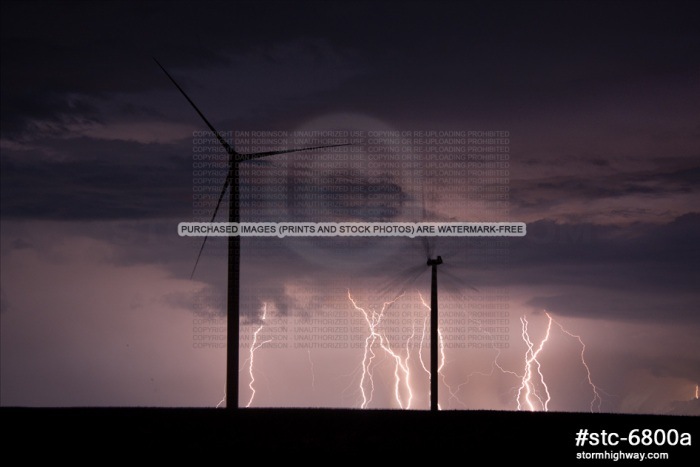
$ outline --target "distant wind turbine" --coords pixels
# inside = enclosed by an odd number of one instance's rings
[[[240,236],[229,236],[228,241],[227,325],[226,403],[227,409],[238,409],[239,319],[240,315],[239,304],[240,248]],[[273,155],[350,145],[348,144],[339,144],[245,154],[238,153],[221,135],[207,119],[181,87],[161,64],[154,58],[156,63],[187,100],[208,127],[214,134],[229,156],[229,167],[227,175],[211,219],[213,223],[224,195],[229,187],[229,222],[237,224],[240,220],[240,211],[237,201],[239,197],[239,163]],[[195,262],[191,275],[193,277],[208,236],[205,236]]]
[[[433,252],[433,247],[427,237],[422,237],[424,249],[427,256],[427,266],[431,266],[431,300],[430,309],[431,313],[430,358],[430,411],[439,411],[438,387],[439,367],[438,358],[440,337],[439,332],[438,290],[438,285],[437,266],[443,264],[443,259],[439,254],[436,258],[432,258]],[[427,217],[425,194],[425,185],[422,188],[422,212],[423,222]],[[473,290],[478,291],[476,288],[469,286]]]
[[[427,258],[427,262],[419,266],[412,266],[403,273],[410,275],[407,281],[398,283],[392,282],[384,290],[388,290],[398,285],[401,289],[397,297],[404,293],[408,286],[414,282],[425,270],[425,265],[430,266],[431,270],[431,285],[430,318],[431,327],[430,340],[430,411],[439,411],[438,387],[440,364],[439,365],[440,343],[438,299],[438,280],[437,267],[444,263],[441,255],[434,257],[435,241],[431,242],[426,236],[421,236],[421,240],[424,252]],[[428,222],[428,212],[426,208],[425,187],[423,184],[422,189],[422,213],[420,217],[422,222]],[[443,270],[440,274],[455,277]],[[471,289],[478,292],[474,286],[465,285]]]

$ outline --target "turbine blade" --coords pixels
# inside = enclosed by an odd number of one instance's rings
[[[205,236],[196,259],[190,278],[192,281],[195,272],[202,253],[206,243],[208,236]]]
[[[425,190],[425,184],[421,184],[422,208],[422,222],[428,222],[427,215],[426,203]],[[421,239],[423,246],[427,259],[430,259],[432,256],[432,251],[431,244],[427,236],[422,236]]]
[[[227,189],[231,183],[231,175],[229,174],[226,179],[218,200],[210,222],[214,222],[214,220],[218,211],[219,207]],[[196,270],[199,261],[209,235],[205,236],[196,259],[190,278],[192,279]]]
[[[339,144],[302,148],[281,150],[264,152],[247,154],[238,154],[236,158],[237,162],[247,161],[268,156],[295,152],[306,151],[324,148],[336,147],[343,146],[348,146],[352,144],[347,143],[343,144]]]
[[[154,60],[166,75],[172,82],[187,100],[202,119],[209,128],[216,136],[219,141],[226,150],[230,156],[234,157],[238,154],[219,133],[207,119],[181,87],[161,64],[158,60],[153,57]]]
[[[458,276],[452,273],[448,270],[441,270],[441,274],[445,277],[450,279],[454,282],[460,287],[465,287],[470,289],[476,292],[480,292],[478,288],[468,284]]]
[[[417,279],[421,275],[428,269],[424,264],[411,267],[405,269],[401,272],[393,279],[384,283],[378,292],[383,295],[399,289],[397,296],[405,292]]]

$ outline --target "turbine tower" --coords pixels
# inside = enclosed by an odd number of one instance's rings
[[[430,410],[435,411],[439,410],[438,401],[438,389],[439,365],[438,361],[439,345],[438,293],[437,270],[437,266],[443,263],[442,256],[437,256],[434,260],[432,257],[433,253],[433,249],[430,243],[426,237],[422,237],[423,245],[427,258],[427,265],[431,267],[431,301],[430,310],[431,314],[430,359]],[[424,222],[427,217],[426,201],[425,194],[425,187],[423,184],[421,192],[422,200],[422,218]]]
[[[432,268],[431,283],[431,338],[430,336],[431,349],[430,353],[431,357],[431,362],[430,366],[431,372],[430,380],[431,384],[430,397],[430,403],[431,411],[438,411],[438,341],[439,337],[438,324],[438,300],[437,277],[437,266],[443,263],[442,257],[438,255],[436,259],[428,259],[426,264]]]
[[[226,393],[226,409],[238,409],[239,339],[239,324],[240,312],[239,308],[240,272],[240,236],[228,236],[227,317]],[[221,135],[207,119],[181,87],[161,64],[154,58],[156,63],[199,115],[227,152],[229,165],[228,173],[210,222],[214,221],[221,202],[226,192],[229,188],[229,217],[228,222],[235,223],[240,222],[240,211],[238,203],[239,195],[239,163],[273,155],[350,145],[348,144],[339,144],[245,154],[238,153]],[[191,276],[193,277],[208,236],[205,236],[197,257]]]

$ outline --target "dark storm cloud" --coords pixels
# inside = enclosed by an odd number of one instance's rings
[[[99,122],[101,113],[95,105],[82,97],[50,92],[42,94],[33,91],[28,93],[3,93],[3,103],[2,120],[3,136],[12,139],[19,138],[27,134],[41,133],[50,136],[60,136],[68,132],[70,125],[86,124]],[[41,126],[37,125],[37,121],[49,123]]]
[[[587,289],[580,293],[576,293],[552,296],[537,296],[527,301],[526,305],[537,310],[547,310],[561,315],[597,319],[625,320],[630,321],[679,322],[694,323],[697,313],[697,295],[679,297],[675,296],[661,298],[657,295],[649,295],[644,291],[640,291],[631,285],[625,289],[615,291],[600,289]],[[635,295],[630,294],[637,291]]]
[[[451,119],[512,124],[524,116],[547,110],[565,115],[592,101],[628,102],[642,96],[647,103],[679,100],[694,86],[687,78],[697,71],[700,42],[693,20],[698,7],[692,2],[595,3],[585,2],[548,3],[502,2],[489,5],[447,2],[319,2],[306,5],[289,2],[210,2],[196,5],[182,2],[18,3],[4,5],[2,24],[2,132],[7,140],[30,133],[39,151],[22,154],[2,150],[2,216],[83,219],[170,217],[191,212],[191,145],[172,146],[79,138],[58,139],[74,131],[73,126],[118,118],[153,118],[202,124],[150,60],[153,54],[172,70],[221,128],[292,127],[298,120],[322,111],[356,111],[384,117],[391,121],[454,125]],[[590,224],[562,226],[542,221],[530,226],[525,248],[518,248],[518,270],[535,269],[519,280],[531,283],[611,283],[627,288],[632,277],[647,285],[687,284],[691,275],[678,243],[669,243],[665,232],[652,242],[651,227],[640,226],[642,239],[615,240],[612,230]],[[512,183],[511,200],[522,208],[541,210],[575,200],[696,193],[698,166],[659,159],[660,170],[617,171],[609,175],[544,177]],[[657,278],[653,268],[633,268],[631,261],[678,264],[677,271]],[[291,182],[295,188],[321,184],[325,196],[338,180],[299,177]],[[156,91],[167,93],[167,102],[121,100],[117,95],[143,96]],[[661,145],[683,136],[653,126],[650,130]],[[379,216],[369,216],[370,206],[361,206],[369,219],[394,217],[390,203],[376,206]],[[587,155],[593,168],[609,168],[611,160],[596,153]],[[299,214],[303,199],[278,207]],[[347,209],[351,206],[326,198],[326,209]],[[543,265],[556,268],[558,274],[536,269]],[[586,270],[569,271],[572,263],[580,263]],[[537,158],[539,154],[521,154],[519,158]],[[614,260],[624,265],[609,268]]]
[[[236,63],[234,56],[253,56],[276,65],[291,58],[286,44],[303,44],[313,61],[305,63],[310,69],[298,84],[317,81],[313,68],[330,57],[340,57],[339,63],[363,63],[366,71],[335,92],[317,90],[328,95],[317,105],[326,106],[327,96],[346,108],[413,120],[418,117],[445,120],[447,116],[488,115],[506,104],[516,117],[522,104],[561,107],[561,100],[578,101],[599,93],[618,93],[638,76],[662,77],[692,72],[690,58],[698,54],[698,34],[690,34],[695,6],[691,3],[614,3],[603,6],[587,2],[545,3],[497,2],[493,5],[449,2],[216,2],[110,2],[104,3],[12,2],[3,9],[3,100],[12,105],[2,113],[5,138],[42,114],[65,118],[58,107],[46,105],[47,97],[71,93],[105,97],[114,92],[135,92],[167,87],[158,73],[147,73],[151,54],[174,68],[207,69]]]
[[[641,195],[651,197],[673,194],[697,193],[700,188],[700,167],[692,166],[687,168],[672,170],[618,172],[608,175],[578,173],[574,175],[543,178],[527,180],[514,180],[511,185],[511,198],[516,208],[546,208],[558,204],[564,204],[579,200],[584,201],[607,198],[618,198],[634,195]],[[571,213],[573,221],[577,213]]]
[[[695,3],[548,3],[502,2],[488,5],[446,2],[321,2],[305,5],[289,2],[210,2],[196,5],[182,2],[15,3],[4,6],[2,24],[2,128],[4,140],[32,135],[33,151],[2,150],[2,216],[55,219],[96,219],[174,217],[192,213],[190,142],[166,145],[72,137],[76,126],[118,119],[201,122],[150,60],[153,54],[169,67],[221,128],[293,127],[298,120],[324,111],[355,111],[386,117],[389,121],[457,125],[449,120],[510,123],[548,111],[565,115],[592,102],[630,102],[640,96],[648,103],[681,100],[695,85],[687,79],[696,71],[700,40],[692,20],[697,9]],[[569,226],[542,221],[530,225],[527,239],[514,242],[513,271],[490,270],[464,279],[464,284],[554,284],[634,290],[635,285],[671,291],[689,287],[697,275],[687,261],[690,235],[698,232],[694,214],[666,226],[634,225],[627,230],[577,223],[574,212]],[[698,192],[698,165],[664,156],[655,160],[661,169],[619,170],[611,159],[595,152],[584,155],[592,169],[616,169],[605,176],[565,175],[512,181],[511,201],[520,208],[541,211],[555,205],[606,198],[655,197]],[[369,183],[339,169],[337,177],[314,178],[296,174],[288,180],[293,190],[319,185],[324,209],[352,211],[362,220],[394,219],[408,195],[400,190],[398,201],[357,207],[330,197],[339,178],[364,187]],[[534,298],[532,305],[555,305],[568,313],[583,314],[593,307],[572,294],[558,294]],[[634,132],[650,132],[660,145],[684,136],[667,129],[640,125]],[[470,241],[449,241],[441,245],[469,266]],[[303,215],[305,201],[301,197],[275,206],[273,211]],[[394,179],[381,180],[379,193],[394,194]],[[644,209],[642,205],[614,209],[621,218]],[[335,252],[348,261],[356,249]],[[520,160],[538,160],[539,154],[522,154]],[[280,290],[270,294],[282,301],[290,299]],[[138,100],[157,92],[168,97]]]
[[[441,255],[445,263],[439,268],[440,286],[446,300],[463,300],[494,287],[509,287],[513,291],[528,290],[528,296],[521,305],[538,310],[545,309],[562,316],[644,322],[694,323],[697,317],[698,292],[694,289],[700,278],[697,266],[700,262],[695,244],[700,235],[700,213],[689,213],[666,224],[635,223],[625,226],[586,224],[561,224],[550,221],[540,221],[528,224],[528,236],[520,239],[448,238],[430,239],[432,255]],[[425,252],[420,239],[384,239],[382,244],[389,253],[373,262],[355,274],[368,280],[376,293],[389,300],[404,291],[425,286],[429,280],[429,269],[425,264]],[[332,259],[334,264],[349,265],[357,251],[336,247]],[[314,271],[317,267],[328,268],[328,264],[315,265],[306,258],[298,257],[287,265],[294,270]],[[285,255],[271,254],[275,261],[284,261]],[[284,282],[285,267],[281,267],[279,281]]]
[[[265,306],[270,307],[269,312],[273,308],[277,316],[285,316],[295,315],[301,312],[302,307],[297,297],[291,295],[285,290],[283,281],[279,281],[278,285],[258,286],[252,286],[256,282],[246,277],[243,282],[252,285],[242,290],[241,299],[241,313],[244,318],[244,324],[262,323],[262,311]]]
[[[81,118],[97,118],[93,108],[78,108],[66,104],[68,97],[76,94],[109,100],[115,93],[137,93],[170,86],[154,66],[150,56],[157,56],[164,63],[173,68],[205,69],[235,63],[235,56],[253,55],[257,61],[280,65],[280,57],[287,57],[295,48],[279,44],[318,35],[286,27],[294,17],[306,17],[299,8],[288,3],[228,2],[207,2],[197,5],[180,2],[111,2],[86,3],[31,2],[9,2],[3,7],[2,76],[2,118],[3,138],[16,138],[31,129],[31,121],[42,119],[59,122]],[[326,61],[336,52],[321,40],[306,40],[301,43],[309,56]],[[309,75],[303,82],[314,84]],[[312,61],[305,66],[312,67],[317,64]],[[265,24],[260,24],[260,18],[265,18]]]
[[[194,315],[200,318],[226,318],[226,296],[212,286],[205,286],[195,293],[189,292],[172,292],[165,295],[162,299],[165,304],[171,307],[191,310]]]
[[[346,168],[346,162],[334,165],[333,162],[323,163],[324,155],[316,151],[309,156],[316,158],[316,168],[320,162],[324,168],[320,171],[302,162],[291,162],[283,167],[276,163],[255,165],[251,170],[262,169],[248,182],[244,177],[241,189],[241,199],[252,204],[251,208],[242,207],[241,212],[243,220],[251,222],[276,221],[313,222],[334,222],[340,220],[351,222],[365,221],[369,222],[390,221],[396,218],[410,198],[401,185],[388,174],[373,178],[367,177],[366,171]],[[265,176],[266,172],[274,175]]]
[[[3,176],[2,191],[2,217],[65,219],[100,219],[169,217],[191,213],[191,202],[192,162],[180,154],[189,154],[190,150],[186,145],[181,151],[176,146],[95,140],[87,138],[65,141],[55,141],[52,145],[54,154],[31,158],[25,151],[4,150],[0,163]],[[71,155],[67,161],[61,156],[62,150]]]
[[[528,235],[524,239],[511,239],[507,263],[498,263],[499,256],[483,257],[478,255],[479,248],[488,252],[489,246],[469,248],[470,243],[478,245],[482,240],[453,240],[443,243],[442,248],[456,252],[448,259],[463,266],[460,276],[473,278],[476,286],[523,286],[531,289],[542,288],[554,288],[560,292],[532,297],[527,304],[536,309],[544,308],[561,314],[588,317],[640,320],[678,320],[692,322],[696,319],[698,295],[695,287],[700,279],[698,251],[695,244],[700,235],[700,213],[691,213],[681,216],[670,223],[661,225],[637,223],[626,226],[603,226],[592,224],[559,224],[549,221],[539,221],[528,225]],[[469,256],[477,252],[477,261]]]
[[[433,239],[432,252],[442,256],[445,262],[440,271],[445,274],[443,284],[453,292],[502,286],[525,287],[533,290],[550,287],[573,291],[531,298],[530,306],[551,309],[564,314],[591,316],[606,314],[610,317],[641,319],[693,319],[698,296],[693,287],[700,279],[697,265],[700,261],[695,244],[700,235],[700,213],[691,213],[680,217],[667,224],[648,224],[638,223],[627,226],[603,226],[592,224],[559,224],[549,221],[541,221],[529,224],[527,236],[521,239],[443,238]],[[363,269],[361,275],[374,280],[378,287],[391,294],[412,287],[416,280],[427,273],[424,248],[420,239],[384,238],[381,244],[388,253]],[[279,274],[281,283],[290,269],[313,271],[316,267],[312,257],[298,256],[289,240],[249,239],[245,252],[264,255],[250,260],[262,264],[278,264],[274,273],[265,269],[267,274]],[[337,246],[333,250],[332,265],[350,264],[357,252],[350,248]],[[311,252],[323,253],[322,242],[317,240]],[[331,245],[342,240],[324,239]],[[319,263],[321,268],[329,268],[327,263]],[[657,296],[652,302],[648,299],[653,295]],[[500,253],[507,250],[507,258]]]
[[[479,118],[484,123],[497,113],[499,121],[511,124],[527,106],[529,114],[545,107],[560,110],[591,96],[619,94],[638,75],[651,81],[642,90],[664,89],[693,72],[695,64],[688,60],[699,47],[698,35],[690,33],[693,4],[619,3],[594,8],[591,3],[543,4],[503,2],[492,5],[443,2],[322,2],[306,5],[290,2],[208,2],[196,5],[183,2],[109,2],[105,3],[11,2],[2,11],[2,135],[5,140],[71,136],[77,125],[102,124],[108,129],[116,120],[153,119],[202,124],[150,60],[153,54],[176,73],[221,129],[290,125],[302,118],[333,110],[367,112],[398,122],[430,121],[434,125],[450,125],[449,120]],[[7,161],[3,152],[3,214],[75,218],[74,206],[80,206],[94,190],[87,180],[101,183],[102,207],[110,209],[110,198],[133,197],[115,205],[112,214],[89,200],[79,216],[108,217],[170,215],[174,210],[166,206],[134,208],[134,199],[153,199],[155,190],[163,190],[162,198],[181,199],[183,184],[166,185],[165,178],[158,178],[159,168],[134,164],[132,168],[99,162],[88,167]],[[528,206],[547,206],[542,202],[567,190],[570,196],[620,196],[626,193],[659,193],[630,175],[599,181],[553,179],[522,187],[520,202]],[[61,197],[63,212],[33,205],[32,198],[44,198],[48,191]],[[126,148],[117,142],[100,147],[101,151],[127,150],[141,154],[159,149],[148,146]],[[71,157],[82,157],[91,150],[71,142]],[[65,142],[37,142],[54,150]],[[685,189],[678,179],[667,188]],[[184,166],[173,177],[184,181]]]
[[[675,219],[672,223],[658,225],[638,223],[627,226],[602,226],[591,224],[560,224],[550,221],[539,221],[528,225],[528,236],[515,241],[513,246],[518,246],[515,259],[516,264],[538,258],[543,266],[550,266],[560,264],[595,264],[603,261],[618,262],[638,262],[651,261],[655,263],[670,262],[678,262],[697,254],[697,250],[693,248],[694,240],[700,233],[700,213],[690,213]]]
[[[584,106],[591,99],[628,94],[629,82],[636,82],[640,76],[653,76],[657,85],[678,75],[689,78],[697,66],[687,60],[684,49],[677,46],[680,36],[667,30],[671,24],[684,31],[691,27],[689,20],[678,15],[684,10],[695,8],[689,4],[666,8],[659,4],[642,4],[631,8],[629,3],[608,4],[602,9],[591,3],[535,4],[520,2],[473,5],[438,2],[434,5],[415,3],[382,5],[362,18],[363,34],[355,43],[368,52],[373,73],[360,76],[341,89],[351,110],[370,110],[375,114],[412,121],[428,119],[443,124],[455,118],[479,118],[483,123],[497,114],[500,122],[516,122],[534,109],[540,110]],[[683,44],[695,51],[700,45],[697,34]],[[367,46],[370,41],[383,46],[374,48]]]

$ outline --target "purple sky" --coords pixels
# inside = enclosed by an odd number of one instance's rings
[[[505,241],[507,262],[478,255],[492,250],[475,239],[454,238],[431,241],[432,253],[442,255],[440,309],[464,311],[469,303],[495,300],[508,305],[508,350],[446,348],[442,408],[515,410],[527,348],[521,336],[521,315],[526,317],[535,344],[544,336],[548,315],[586,343],[585,359],[602,398],[601,411],[641,413],[699,413],[694,391],[700,381],[700,330],[698,282],[700,106],[698,8],[694,2],[345,2],[4,2],[2,8],[1,220],[0,403],[6,406],[216,406],[224,394],[225,350],[195,348],[197,318],[224,316],[225,271],[224,240],[211,240],[193,279],[189,280],[200,240],[177,237],[176,224],[193,218],[193,133],[206,127],[151,59],[161,60],[219,130],[289,130],[339,128],[354,130],[507,130],[510,134],[510,214],[484,214],[478,202],[466,202],[465,180],[440,177],[421,161],[421,185],[388,171],[377,184],[386,194],[396,187],[403,201],[380,204],[382,220],[520,221],[528,223],[528,237]],[[366,337],[367,325],[346,294],[367,310],[406,292],[386,316],[399,322],[402,308],[421,316],[419,293],[429,297],[429,275],[422,243],[415,239],[377,239],[362,241],[331,239],[251,239],[242,241],[241,342],[248,346],[267,305],[267,328],[302,326],[331,311],[360,324],[352,336]],[[277,348],[267,344],[256,353],[254,406],[359,407],[362,403],[362,348],[339,350]],[[593,393],[581,361],[579,341],[554,324],[540,363],[552,396],[549,410],[589,411]],[[244,212],[251,220],[308,221],[375,220],[374,205],[337,204],[328,198],[312,210],[294,198],[273,205],[265,215]],[[287,189],[320,186],[329,194],[339,181],[366,191],[372,188],[367,173],[328,162],[332,175],[315,177],[285,155],[257,165],[262,169],[290,169]],[[377,347],[374,397],[368,407],[396,407],[393,358]],[[415,408],[427,408],[428,380],[415,352],[409,363]],[[241,405],[250,399],[247,348],[241,350]],[[273,182],[251,183],[274,199]],[[344,208],[352,219],[329,213]],[[399,351],[407,336],[391,346]]]

